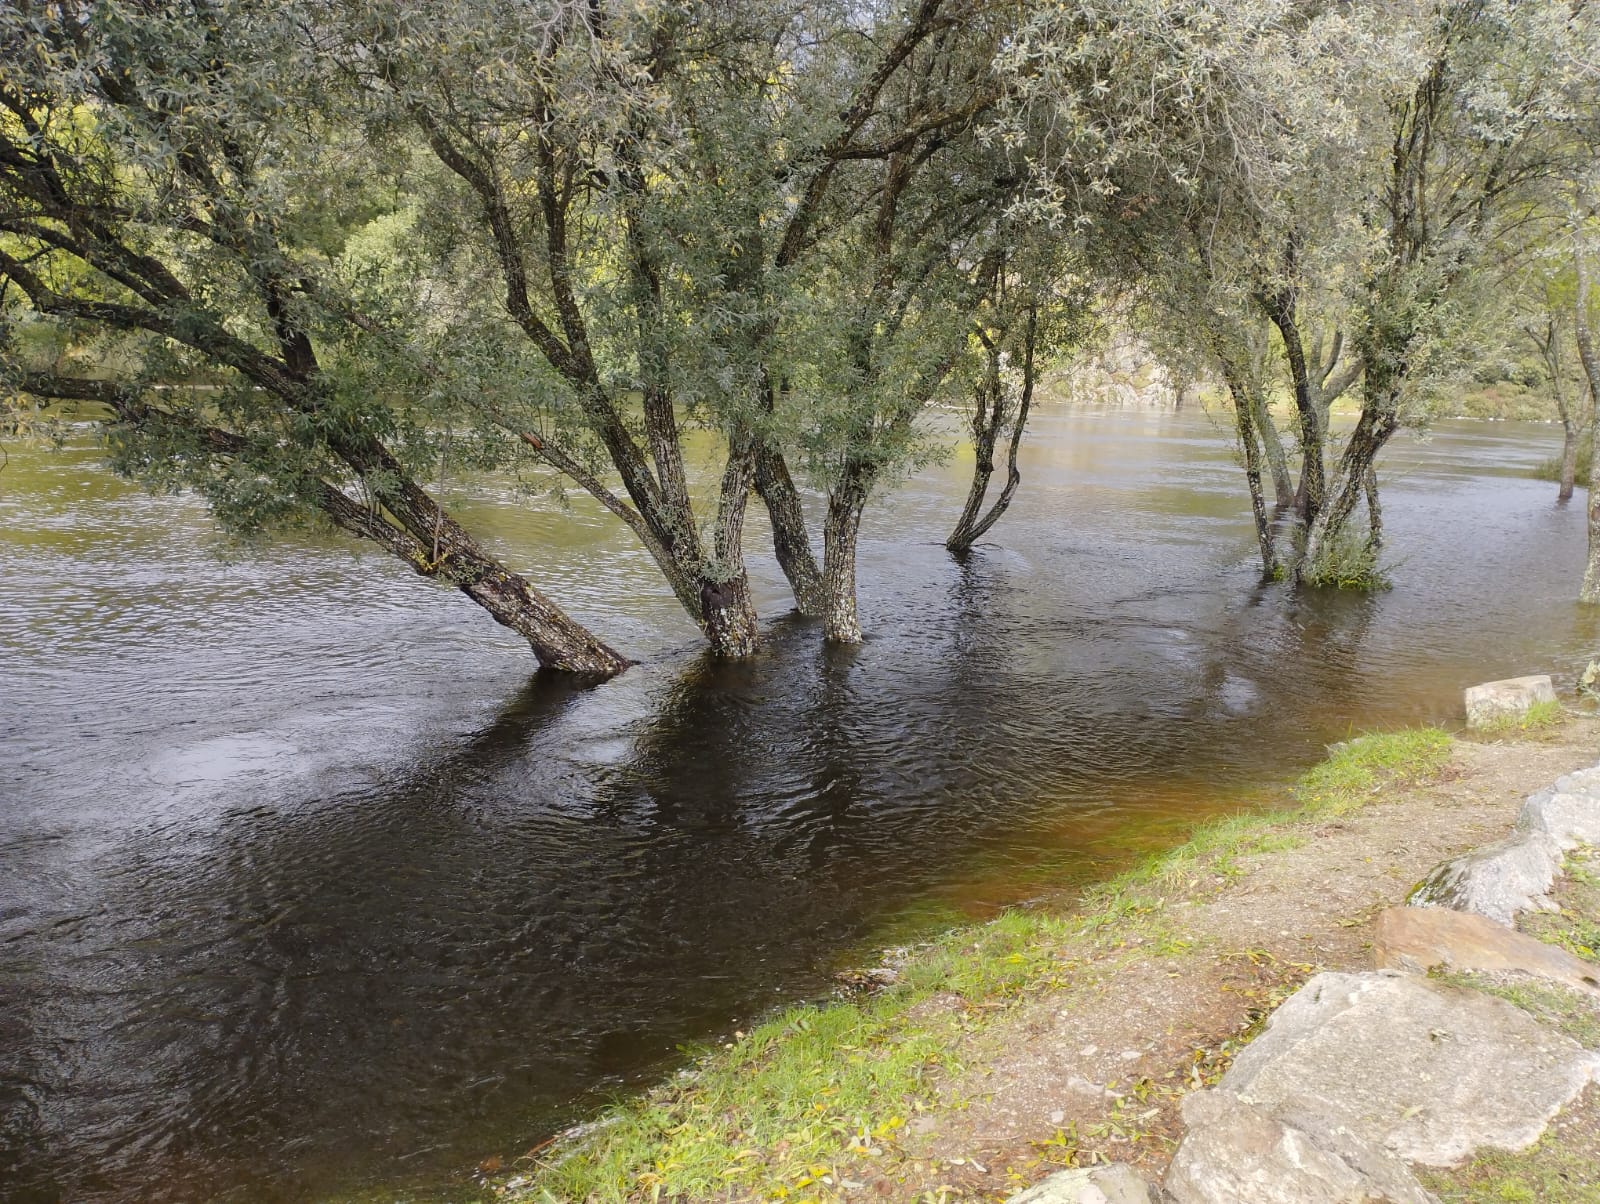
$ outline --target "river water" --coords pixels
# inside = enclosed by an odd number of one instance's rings
[[[1374,597],[1304,597],[1258,584],[1242,479],[1224,439],[1202,414],[1043,412],[1036,417],[1014,510],[964,565],[939,546],[964,488],[965,459],[923,471],[868,516],[860,549],[865,646],[828,651],[810,626],[782,616],[784,595],[758,525],[750,540],[769,648],[753,665],[711,664],[643,554],[592,507],[533,502],[509,486],[477,485],[456,504],[512,561],[642,665],[590,691],[531,677],[531,656],[471,605],[381,558],[316,535],[226,563],[198,501],[143,494],[105,473],[87,442],[58,451],[12,446],[0,482],[0,1191],[5,1200],[301,1200],[360,1189],[461,1191],[480,1159],[513,1157],[599,1099],[669,1068],[677,1047],[824,988],[841,955],[955,915],[975,916],[1092,875],[1295,772],[1353,729],[1455,718],[1464,684],[1525,671],[1571,676],[1597,641],[1596,621],[1571,602],[1583,558],[1583,515],[1525,472],[1556,449],[1554,428],[1445,422],[1424,442],[1402,437],[1383,463],[1396,589]]]

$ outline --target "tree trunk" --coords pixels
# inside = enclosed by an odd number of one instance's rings
[[[1564,503],[1570,501],[1574,493],[1577,455],[1579,439],[1579,427],[1569,416],[1563,415],[1563,443],[1561,456],[1558,501]]]
[[[1038,306],[1030,306],[1024,336],[1022,363],[1022,382],[1017,410],[1010,430],[1007,463],[1007,481],[1000,495],[985,515],[979,515],[994,469],[993,454],[1005,416],[1004,391],[1000,376],[999,347],[991,346],[989,367],[983,387],[992,403],[986,410],[983,393],[979,394],[974,420],[976,458],[973,481],[965,507],[945,546],[954,554],[964,554],[1004,515],[1020,485],[1021,476],[1018,464],[1019,449],[1029,414],[1034,390],[1038,321]]]
[[[1304,547],[1296,571],[1296,580],[1302,584],[1324,584],[1317,576],[1326,556],[1338,543],[1357,505],[1366,496],[1370,502],[1376,498],[1375,458],[1399,424],[1393,410],[1392,392],[1386,384],[1375,382],[1374,389],[1343,452],[1331,500],[1313,518],[1307,527]]]
[[[755,464],[755,486],[768,511],[776,557],[789,583],[799,612],[810,617],[820,616],[824,612],[826,595],[822,575],[811,547],[800,497],[781,454],[763,446],[757,450]]]
[[[616,675],[632,663],[576,622],[523,578],[497,561],[413,482],[403,480],[405,501],[396,500],[398,506],[419,515],[431,507],[434,519],[425,539],[389,521],[328,483],[323,485],[319,502],[324,512],[343,530],[379,544],[404,561],[420,575],[452,584],[486,611],[495,620],[527,640],[542,668],[604,679]]]
[[[858,462],[847,465],[837,488],[830,496],[825,532],[823,583],[825,592],[824,635],[827,641],[837,643],[860,643],[863,637],[857,611],[856,563],[859,526],[870,486],[871,471]]]
[[[1262,486],[1261,455],[1257,440],[1256,423],[1258,411],[1259,390],[1253,389],[1240,366],[1226,356],[1219,356],[1225,377],[1234,401],[1236,429],[1245,461],[1245,469],[1265,580],[1277,577],[1279,569],[1275,551],[1272,523],[1267,513]]]
[[[1000,424],[1003,418],[1001,398],[987,381],[980,387],[973,427],[975,461],[972,480],[966,501],[955,525],[946,542],[947,549],[958,554],[968,551],[977,538],[976,528],[994,469],[994,452],[998,439]]]
[[[1577,283],[1574,320],[1575,339],[1590,392],[1590,429],[1600,441],[1600,360],[1597,356],[1589,320],[1590,281],[1585,250],[1575,233],[1575,263]],[[1580,593],[1580,602],[1600,606],[1600,453],[1592,456],[1587,507],[1588,551],[1585,575]]]
[[[1368,549],[1374,560],[1381,553],[1383,545],[1383,519],[1375,466],[1369,464],[1364,479],[1364,488],[1369,524]]]
[[[737,576],[725,581],[704,580],[701,586],[701,624],[714,655],[737,659],[753,655],[760,647],[758,620],[749,589],[748,575],[742,571]]]
[[[1321,517],[1328,495],[1324,454],[1327,436],[1327,424],[1312,386],[1305,351],[1295,312],[1296,303],[1293,292],[1287,290],[1261,300],[1265,311],[1278,330],[1289,366],[1299,424],[1302,454],[1301,479],[1296,494],[1296,503],[1308,527],[1314,527]]]
[[[1275,507],[1281,512],[1295,506],[1297,493],[1288,465],[1281,435],[1276,426],[1263,392],[1258,389],[1252,391],[1251,402],[1253,409],[1254,426],[1258,432],[1273,483]]]
[[[743,558],[743,524],[754,476],[756,456],[753,441],[741,435],[731,440],[720,491],[714,538],[714,563],[703,567],[699,575],[700,595],[699,621],[715,655],[732,658],[752,656],[759,648],[759,628]]]

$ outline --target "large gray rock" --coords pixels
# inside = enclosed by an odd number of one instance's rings
[[[1240,1054],[1220,1084],[1270,1116],[1304,1127],[1302,1118],[1314,1117],[1324,1133],[1341,1127],[1365,1144],[1410,1162],[1437,1167],[1455,1165],[1482,1145],[1517,1152],[1536,1142],[1555,1113],[1600,1075],[1600,1058],[1506,1002],[1478,992],[1441,986],[1391,970],[1361,974],[1318,974],[1274,1013],[1263,1033]]]
[[[1578,775],[1569,775],[1559,781],[1555,787],[1538,792],[1527,799],[1515,825],[1516,832],[1543,835],[1565,851],[1583,845],[1600,846],[1600,797],[1585,789],[1571,790],[1561,786]]]
[[[1406,902],[1415,906],[1436,906],[1480,914],[1509,926],[1520,911],[1549,910],[1552,906],[1548,896],[1562,865],[1562,844],[1541,831],[1519,828],[1509,838],[1454,857],[1432,870],[1412,891]]]
[[[1007,1204],[1154,1204],[1156,1197],[1153,1189],[1132,1167],[1118,1163],[1088,1168],[1069,1170],[1052,1174],[1023,1192],[1008,1199]]]
[[[1435,1198],[1421,1187],[1402,1162],[1339,1126],[1298,1126],[1269,1115],[1224,1089],[1194,1093],[1185,1099],[1182,1112],[1188,1129],[1174,1156],[1162,1187],[1173,1204],[1354,1204],[1379,1200],[1393,1204],[1434,1204]]]
[[[1551,678],[1547,675],[1534,675],[1489,682],[1466,688],[1465,703],[1468,725],[1472,727],[1490,725],[1501,720],[1523,716],[1536,703],[1557,701]]]
[[[1459,971],[1519,972],[1550,979],[1580,991],[1600,995],[1600,967],[1482,915],[1433,907],[1399,907],[1386,909],[1377,919],[1374,936],[1374,960],[1379,967],[1422,972],[1440,966]]]
[[[1591,793],[1600,794],[1600,765],[1577,770],[1556,779],[1552,789],[1558,792]]]

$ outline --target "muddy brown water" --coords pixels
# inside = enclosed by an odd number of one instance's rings
[[[1525,473],[1557,445],[1553,427],[1443,423],[1427,441],[1398,440],[1383,464],[1396,589],[1375,597],[1301,596],[1257,583],[1240,470],[1204,415],[1044,412],[1037,417],[1015,510],[964,565],[939,547],[964,488],[962,459],[924,471],[868,516],[860,549],[865,646],[833,651],[792,618],[758,526],[749,538],[769,647],[753,665],[711,664],[643,554],[593,508],[529,502],[510,487],[479,486],[457,502],[514,563],[643,665],[591,691],[531,677],[528,652],[467,603],[384,560],[318,537],[222,563],[198,501],[145,495],[108,475],[86,442],[58,451],[12,446],[0,482],[0,1192],[5,1200],[303,1200],[356,1191],[460,1195],[481,1159],[512,1158],[598,1101],[671,1068],[678,1048],[822,989],[844,951],[1075,882],[1300,768],[1354,729],[1455,718],[1465,683],[1518,672],[1573,674],[1596,643],[1597,623],[1572,602],[1583,553],[1583,512]]]

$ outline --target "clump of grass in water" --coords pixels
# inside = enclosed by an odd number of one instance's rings
[[[1586,431],[1579,439],[1574,474],[1575,484],[1579,487],[1586,487],[1590,478],[1594,446],[1592,434]],[[1559,483],[1562,459],[1560,452],[1540,462],[1534,469],[1531,475],[1536,479]]]
[[[1317,563],[1302,570],[1301,577],[1306,585],[1358,592],[1381,592],[1393,588],[1389,576],[1379,564],[1377,556],[1370,543],[1353,532],[1345,531],[1332,544],[1328,545]]]
[[[1188,841],[1085,893],[1081,913],[1065,915],[1013,910],[985,924],[948,931],[918,950],[902,970],[898,985],[864,998],[793,1008],[703,1056],[689,1072],[614,1109],[586,1137],[559,1148],[538,1174],[515,1190],[529,1200],[622,1202],[712,1198],[743,1193],[781,1199],[800,1194],[892,1143],[911,1115],[932,1105],[934,1076],[956,1072],[952,1051],[958,1036],[981,1024],[993,1004],[1072,981],[1071,942],[1141,939],[1154,956],[1183,956],[1189,943],[1163,939],[1158,889],[1204,874],[1229,874],[1241,855],[1291,847],[1303,838],[1283,827],[1354,811],[1387,786],[1419,782],[1441,769],[1449,756],[1450,736],[1432,728],[1362,736],[1337,746],[1293,787],[1294,808],[1229,817],[1199,826]]]

